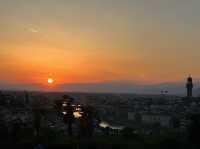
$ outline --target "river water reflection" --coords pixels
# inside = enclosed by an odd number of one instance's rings
[[[121,130],[125,127],[123,126],[122,126],[111,124],[105,121],[102,121],[99,125],[100,127],[105,128],[110,127],[108,128],[114,129]]]

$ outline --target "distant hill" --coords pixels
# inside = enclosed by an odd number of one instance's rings
[[[3,90],[23,90],[42,91],[53,91],[51,90],[60,91],[79,92],[103,92],[122,93],[127,93],[146,94],[161,94],[161,91],[168,91],[168,94],[185,95],[186,91],[185,87],[185,83],[181,82],[171,83],[165,83],[149,85],[143,85],[136,83],[124,81],[118,81],[116,82],[112,82],[92,83],[82,83],[66,84],[62,84],[58,85],[55,87],[50,89],[39,84],[12,84],[0,83],[0,89]],[[200,94],[200,88],[197,88],[193,90],[195,95]]]
[[[22,90],[35,91],[44,90],[44,88],[39,84],[17,84],[5,83],[1,83],[0,81],[0,90]]]
[[[168,91],[169,94],[173,94],[184,95],[185,91],[185,87],[184,83],[166,83],[151,85],[141,85],[133,83],[118,83],[120,82],[115,83],[111,82],[106,82],[108,83],[101,83],[83,84],[63,84],[59,86],[58,87],[59,90],[65,91],[65,90],[70,91],[74,91],[93,92],[101,92],[128,93],[147,94],[160,94],[162,90],[167,91]]]
[[[200,96],[200,87],[199,87],[195,89],[194,90],[194,95],[196,96]]]

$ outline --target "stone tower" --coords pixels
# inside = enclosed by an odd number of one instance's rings
[[[187,97],[192,97],[193,83],[192,77],[189,75],[189,78],[188,76],[186,86],[187,90]]]

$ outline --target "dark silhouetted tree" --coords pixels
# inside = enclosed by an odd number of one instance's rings
[[[82,117],[80,119],[80,136],[88,137],[92,137],[94,132],[95,122],[96,120],[97,124],[97,126],[100,121],[98,114],[98,112],[93,108],[95,107],[89,106],[85,106],[85,108],[84,106],[82,110],[83,112]]]
[[[36,137],[39,137],[40,133],[41,123],[41,117],[42,119],[41,110],[38,108],[34,108],[33,111],[33,125]]]
[[[63,97],[66,102],[67,100],[67,104],[64,108],[64,112],[65,110],[66,114],[64,114],[64,121],[68,126],[68,130],[67,128],[68,134],[69,136],[73,136],[72,123],[73,125],[74,119],[74,113],[73,115],[74,111],[74,107],[72,106],[73,98],[69,97],[68,95],[64,95]]]
[[[188,136],[189,142],[193,145],[194,145],[195,148],[200,148],[200,140],[199,142],[200,134],[200,114],[194,114],[190,116],[191,123],[190,124],[188,127]]]

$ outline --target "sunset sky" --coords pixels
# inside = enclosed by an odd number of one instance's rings
[[[0,0],[0,82],[17,83],[44,83],[50,77],[54,78],[56,83],[88,83],[112,81],[135,81],[141,83],[150,83],[171,82],[183,80],[188,74],[192,74],[196,78],[200,78],[200,0]]]

